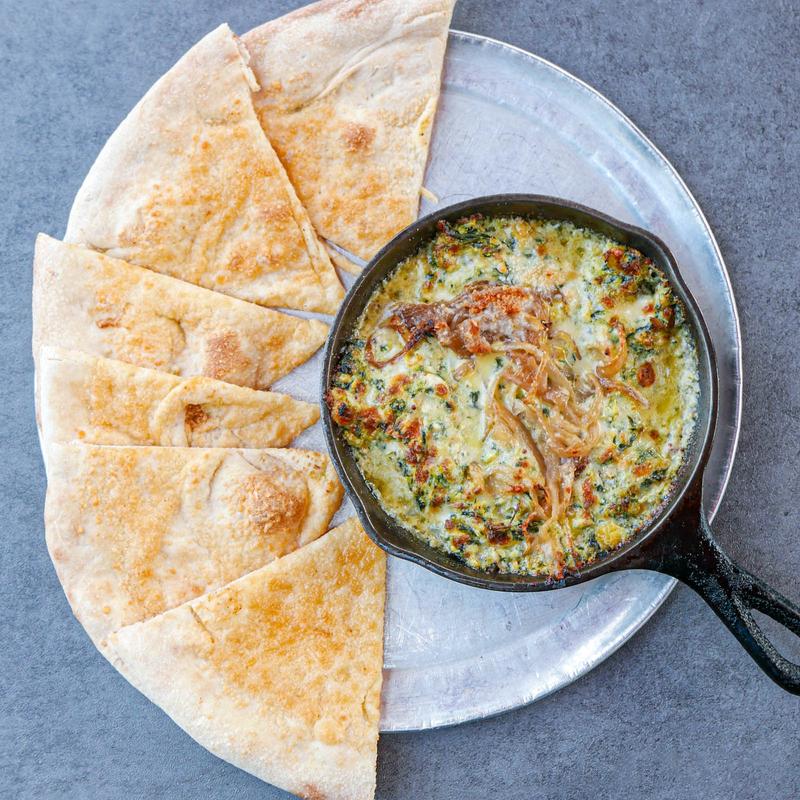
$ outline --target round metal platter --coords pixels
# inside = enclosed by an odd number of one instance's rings
[[[727,485],[738,438],[741,403],[741,343],[736,307],[722,256],[701,210],[674,168],[621,112],[592,88],[545,60],[498,41],[453,30],[449,38],[442,89],[425,184],[438,198],[437,203],[423,202],[423,213],[475,196],[512,192],[551,194],[582,203],[653,231],[669,245],[706,319],[716,351],[720,375],[719,418],[712,455],[705,475],[704,503],[712,517]],[[534,594],[507,594],[469,588],[441,578],[407,561],[389,559],[381,729],[387,731],[420,730],[482,718],[532,702],[572,682],[609,656],[641,627],[668,596],[676,581],[660,574],[641,571],[619,573],[573,588]],[[304,399],[318,400],[320,354],[275,386]],[[319,424],[300,437],[298,445],[325,449]],[[354,513],[348,500],[337,515],[337,522]]]

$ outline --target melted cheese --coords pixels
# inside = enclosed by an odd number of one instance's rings
[[[429,336],[401,358],[382,367],[370,366],[364,355],[365,342],[394,303],[447,301],[476,280],[533,287],[552,296],[550,335],[563,330],[576,342],[581,358],[571,357],[569,368],[575,375],[592,371],[619,346],[617,323],[623,324],[629,352],[617,379],[646,397],[647,408],[620,392],[606,392],[602,401],[600,437],[586,461],[577,468],[563,525],[568,569],[577,569],[621,544],[648,522],[669,494],[694,430],[698,399],[697,356],[691,332],[664,276],[638,253],[593,232],[562,222],[502,218],[466,220],[442,232],[396,268],[373,295],[341,360],[329,398],[363,474],[387,511],[417,536],[477,568],[533,574],[553,572],[553,542],[526,543],[522,526],[531,509],[530,494],[544,479],[527,449],[501,426],[490,424],[488,391],[507,364],[503,354],[489,353],[464,358]],[[504,403],[528,428],[536,441],[542,436],[514,384],[501,380],[499,387]],[[381,361],[399,350],[403,342],[396,333],[381,330],[375,339]],[[620,257],[635,260],[635,276],[620,265]],[[641,378],[643,366],[656,377],[652,384]]]

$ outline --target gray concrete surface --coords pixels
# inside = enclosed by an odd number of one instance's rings
[[[4,513],[0,541],[0,798],[275,798],[287,796],[207,754],[121,679],[94,650],[71,615],[45,551],[41,518],[45,483],[34,430],[30,338],[30,262],[36,231],[62,235],[71,199],[107,135],[152,82],[192,43],[223,19],[241,32],[298,4],[295,0],[251,2],[0,1],[0,255],[1,259],[0,504]],[[460,0],[453,25],[530,48],[594,85],[632,117],[674,163],[705,209],[729,266],[742,315],[745,351],[744,428],[732,481],[715,526],[718,537],[734,556],[791,596],[800,597],[800,544],[798,540],[800,411],[800,280],[797,273],[800,248],[800,8],[797,2],[634,2]],[[680,586],[653,620],[619,652],[582,680],[540,703],[487,721],[429,733],[385,736],[379,745],[379,799],[681,798],[794,800],[800,796],[800,699],[783,693],[763,677],[713,615],[690,591]]]

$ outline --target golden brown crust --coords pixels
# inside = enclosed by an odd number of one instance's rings
[[[398,232],[416,218],[432,123],[437,103],[444,50],[454,0],[324,0],[251,30],[241,38],[251,55],[250,65],[262,89],[253,96],[257,114],[319,234],[366,260]]]
[[[88,444],[109,444],[211,447],[282,447],[290,443],[298,434],[319,419],[318,405],[295,400],[287,395],[258,391],[203,377],[182,378],[168,373],[138,367],[122,362],[58,348],[45,348],[39,355],[37,381],[44,448],[51,442],[81,441]]]
[[[211,594],[201,597],[147,622],[122,629],[109,639],[108,656],[128,679],[209,750],[269,782],[304,797],[337,800],[370,800],[374,792],[382,659],[382,641],[386,557],[367,537],[353,519],[310,545]]]
[[[202,405],[191,403],[185,405],[185,409],[184,422],[186,427],[193,432],[207,422],[209,417]]]
[[[69,348],[183,376],[202,375],[261,390],[309,358],[324,341],[328,327],[316,320],[302,319],[231,298],[77,246],[63,243],[41,234],[37,239],[34,262],[33,325],[34,356],[46,345]]]
[[[234,331],[230,330],[210,337],[207,344],[206,357],[206,373],[213,378],[224,380],[226,375],[237,374],[247,371],[250,366],[249,360],[240,347],[238,334]]]
[[[99,646],[111,631],[157,614],[237,578],[318,537],[325,530],[343,495],[328,458],[322,454],[297,450],[245,450],[206,448],[112,447],[75,444],[51,444],[46,453],[48,487],[45,514],[47,544],[56,569],[76,616]]]
[[[298,534],[306,515],[309,502],[309,496],[306,486],[298,485],[295,489],[292,485],[297,474],[284,469],[274,469],[267,473],[259,473],[251,475],[241,482],[237,490],[237,506],[239,513],[250,519],[268,535],[271,530],[283,530],[290,537]]]
[[[65,239],[70,242],[84,244],[119,258],[238,298],[262,304],[334,314],[345,292],[255,115],[251,93],[255,84],[240,47],[227,25],[222,25],[198,43],[154,85],[113,134],[90,171],[74,202]]]

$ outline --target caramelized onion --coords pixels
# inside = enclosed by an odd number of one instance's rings
[[[459,380],[474,370],[475,366],[473,359],[467,359],[460,364],[453,370],[452,374],[455,379]]]
[[[374,331],[367,340],[365,346],[365,360],[372,366],[378,368],[382,368],[394,362],[411,350],[421,341],[422,336],[415,340],[411,339],[405,342],[402,348],[395,354],[384,360],[379,360],[374,357],[373,344]]]
[[[500,286],[483,281],[468,285],[459,295],[447,302],[397,304],[388,309],[385,316],[375,328],[388,327],[399,333],[406,343],[402,350],[383,362],[375,358],[372,342],[376,331],[367,339],[365,356],[371,365],[380,368],[402,356],[427,336],[434,335],[442,344],[462,356],[491,351],[493,342],[535,339],[542,334],[549,310],[549,299],[532,289],[518,286]]]
[[[554,333],[551,338],[555,342],[561,342],[564,346],[564,350],[570,352],[578,359],[582,358],[579,348],[574,340],[566,331],[561,330]]]
[[[627,337],[624,326],[617,319],[611,324],[617,331],[619,338],[619,346],[616,354],[612,357],[596,367],[596,372],[599,378],[610,379],[620,372],[626,362],[628,349],[627,346]]]
[[[648,403],[645,397],[636,390],[621,381],[612,380],[622,369],[627,359],[627,337],[624,326],[616,319],[612,325],[618,332],[620,344],[616,354],[611,358],[596,367],[595,371],[600,384],[606,392],[614,391],[624,394],[643,407],[648,407]]]
[[[524,480],[500,467],[486,477],[502,491],[526,491],[530,498],[530,510],[522,525],[528,553],[536,542],[550,550],[556,576],[563,573],[568,553],[573,549],[571,533],[564,521],[571,499],[577,463],[588,456],[600,438],[600,421],[604,392],[619,391],[646,407],[647,401],[637,391],[615,379],[626,363],[628,353],[625,328],[617,319],[612,323],[620,338],[616,352],[597,365],[594,371],[576,378],[569,357],[582,358],[574,339],[564,331],[550,332],[550,298],[526,287],[497,285],[482,281],[470,285],[448,302],[398,304],[390,308],[375,328],[391,328],[405,341],[399,352],[382,361],[375,357],[373,341],[375,330],[366,342],[365,357],[372,366],[381,367],[399,359],[427,336],[435,336],[441,345],[466,358],[483,352],[502,352],[508,361],[489,389],[487,406],[495,423],[503,426],[523,450],[529,452],[537,464],[544,486]],[[526,422],[507,407],[498,391],[501,378],[520,388],[525,420],[533,421],[540,434],[535,438]],[[456,370],[461,375],[472,365],[467,361]],[[537,531],[529,530],[537,522]]]
[[[544,459],[529,430],[507,407],[497,395],[498,382],[496,380],[490,394],[492,400],[494,412],[500,420],[518,440],[521,445],[531,453],[536,461],[542,476],[546,476],[546,469]]]
[[[600,437],[599,423],[603,394],[600,378],[592,374],[576,379],[570,367],[558,357],[559,353],[572,352],[579,358],[580,354],[573,340],[566,333],[556,332],[550,338],[542,325],[525,341],[512,341],[495,344],[493,349],[506,353],[509,362],[501,375],[524,391],[523,400],[543,435],[539,447],[523,421],[511,412],[497,395],[499,376],[492,388],[493,407],[498,418],[517,435],[520,442],[535,455],[545,483],[546,508],[537,499],[522,526],[526,541],[526,553],[537,543],[549,545],[554,563],[554,575],[563,572],[567,553],[573,548],[570,530],[562,524],[570,502],[576,462],[590,453]],[[605,367],[614,369],[617,359],[623,363],[626,352],[619,353]],[[530,530],[534,522],[541,523],[535,533]]]
[[[382,368],[394,362],[411,350],[427,335],[433,332],[438,317],[436,308],[437,304],[408,304],[387,309],[366,341],[365,346],[365,358],[370,365],[377,368]],[[384,360],[380,360],[375,357],[373,341],[376,333],[380,328],[390,328],[400,334],[404,341],[403,347],[396,353]]]
[[[626,395],[639,404],[644,408],[648,408],[649,404],[647,400],[643,395],[633,388],[619,381],[609,380],[603,378],[599,378],[600,385],[607,391],[615,391]]]

